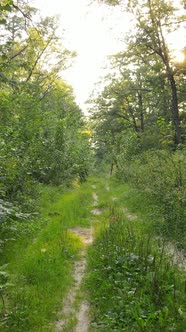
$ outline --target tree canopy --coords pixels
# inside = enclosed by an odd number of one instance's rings
[[[6,218],[6,207],[9,201],[14,205],[22,205],[24,211],[28,210],[31,206],[30,200],[34,199],[36,184],[40,182],[48,184],[60,185],[78,176],[82,180],[86,177],[89,157],[89,136],[82,133],[85,127],[85,120],[82,112],[76,103],[72,88],[62,78],[62,72],[70,63],[75,54],[64,47],[62,41],[59,37],[57,31],[58,24],[56,18],[52,17],[41,18],[36,9],[31,7],[26,1],[19,1],[15,3],[9,0],[1,2],[1,21],[0,50],[1,54],[0,67],[0,147],[0,198],[3,205],[3,218]]]

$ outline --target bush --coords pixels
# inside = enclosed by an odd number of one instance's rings
[[[186,159],[185,152],[178,151],[173,153],[166,151],[154,150],[145,152],[138,157],[138,158],[124,164],[122,168],[120,168],[119,177],[130,182],[133,186],[137,187],[140,191],[145,193],[157,204],[157,208],[161,211],[162,222],[162,226],[168,235],[179,240],[180,243],[184,243],[184,235],[186,228],[185,220],[186,214]]]

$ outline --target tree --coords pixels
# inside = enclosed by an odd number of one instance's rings
[[[140,57],[140,53],[145,59],[156,56],[160,59],[161,63],[162,62],[166,77],[169,83],[171,94],[172,103],[171,107],[172,115],[172,120],[175,130],[175,137],[174,139],[176,146],[182,142],[181,133],[179,113],[179,106],[178,95],[174,64],[170,49],[168,45],[167,38],[175,29],[179,29],[184,23],[186,20],[186,16],[179,13],[178,9],[175,7],[173,2],[169,2],[157,0],[141,0],[139,1],[133,0],[127,2],[129,12],[133,14],[136,23],[134,28],[135,34],[131,38],[131,45],[133,40],[133,46]],[[111,5],[126,4],[126,1],[115,1],[110,0],[106,1],[103,1]]]
[[[57,185],[81,176],[82,170],[88,167],[89,139],[80,133],[85,126],[82,112],[76,104],[72,89],[61,78],[61,72],[69,63],[74,53],[66,50],[57,34],[57,22],[55,18],[47,18],[34,21],[33,16],[37,12],[24,1],[20,1],[15,5],[9,0],[9,4],[3,12],[5,19],[1,24],[2,28],[2,35],[0,39],[0,50],[2,56],[0,62],[0,84],[1,88],[0,97],[0,158],[1,162],[0,169],[0,198],[4,205],[6,210],[7,202],[22,208],[22,211],[28,211],[33,208],[32,200],[36,197],[37,183],[41,183]],[[8,2],[4,1],[6,6]]]

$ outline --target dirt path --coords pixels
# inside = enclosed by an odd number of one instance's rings
[[[74,268],[74,272],[73,276],[74,280],[74,285],[71,289],[64,301],[62,311],[58,314],[60,314],[60,318],[57,322],[56,327],[56,331],[67,332],[88,332],[90,325],[89,308],[89,304],[87,300],[83,299],[80,304],[78,312],[75,306],[75,302],[79,291],[81,286],[81,284],[85,274],[86,264],[86,260],[87,246],[93,242],[93,225],[89,228],[84,228],[78,227],[67,230],[73,233],[80,237],[84,245],[84,249],[80,252],[80,259],[75,263]],[[102,211],[96,208],[98,200],[98,196],[93,192],[93,203],[94,209],[91,211],[93,215],[99,215]],[[69,327],[71,323],[75,318],[77,322],[75,327]]]
[[[80,301],[79,299],[80,291],[82,282],[85,275],[86,266],[87,260],[86,262],[87,247],[93,242],[93,238],[94,228],[93,221],[91,221],[91,228],[84,228],[78,227],[67,230],[80,237],[85,248],[81,251],[79,260],[75,262],[73,276],[74,280],[74,284],[67,295],[63,303],[63,308],[60,313],[60,318],[57,323],[55,331],[68,332],[88,332],[90,328],[90,310],[89,303],[85,297],[84,294],[80,296]],[[186,260],[182,252],[177,250],[173,244],[167,243],[165,249],[167,253],[175,264],[182,268],[185,266]],[[95,218],[104,211],[98,207],[98,197],[95,191],[92,195],[93,201],[91,213]],[[137,219],[137,215],[128,211],[126,207],[121,210],[127,218],[131,222]],[[77,309],[77,297],[80,302]],[[119,199],[114,197],[111,199],[114,201]],[[107,186],[106,190],[108,191],[111,189]],[[93,187],[94,191],[97,188]]]
[[[74,285],[71,289],[64,301],[62,310],[60,313],[61,318],[56,325],[56,331],[71,332],[69,331],[79,332],[88,332],[89,324],[89,305],[87,301],[83,301],[80,306],[79,312],[76,312],[75,306],[75,302],[77,294],[79,290],[85,273],[86,263],[86,246],[92,243],[93,239],[92,231],[92,227],[90,228],[83,228],[77,227],[79,228],[70,229],[69,231],[79,236],[84,244],[85,245],[85,249],[81,251],[80,255],[80,259],[75,263],[74,268],[74,276],[73,274],[74,281]],[[69,330],[70,322],[74,316],[77,320],[77,325],[75,330]]]

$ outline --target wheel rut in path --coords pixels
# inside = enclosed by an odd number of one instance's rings
[[[74,284],[67,295],[63,303],[63,308],[60,313],[60,317],[56,324],[56,328],[55,331],[66,332],[88,332],[90,325],[89,308],[89,304],[87,300],[83,299],[78,310],[75,307],[75,302],[79,289],[80,291],[81,284],[85,274],[86,264],[86,258],[87,246],[93,242],[93,225],[90,226],[92,227],[88,228],[77,227],[67,230],[80,237],[84,245],[84,249],[81,251],[79,260],[75,262],[73,276],[74,280]],[[98,209],[96,209],[98,198],[97,193],[93,193],[93,203],[94,209],[91,211],[93,215],[101,214],[100,210],[98,214]],[[70,323],[70,321],[76,317],[77,323],[73,329],[68,327]]]

